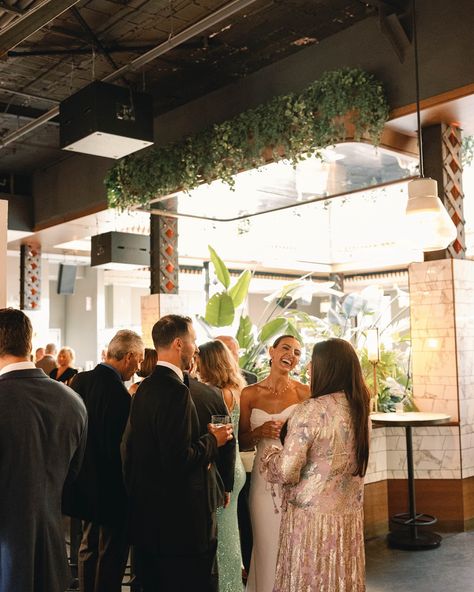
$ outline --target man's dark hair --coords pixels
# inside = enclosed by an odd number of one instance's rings
[[[176,338],[186,336],[189,332],[189,328],[192,323],[192,319],[190,317],[171,314],[163,317],[154,324],[152,331],[152,338],[155,348],[168,348]]]
[[[21,311],[13,308],[4,308],[0,310],[0,357],[8,355],[19,357],[25,357],[29,358],[32,348],[32,336],[33,332],[30,319]]]

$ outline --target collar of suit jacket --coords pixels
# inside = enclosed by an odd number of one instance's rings
[[[183,382],[184,382],[184,375],[182,370],[178,367],[171,363],[159,360],[157,363],[157,366],[163,366],[168,368],[174,371]]]

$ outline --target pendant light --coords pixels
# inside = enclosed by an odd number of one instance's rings
[[[425,252],[441,250],[446,248],[457,236],[457,230],[446,209],[438,195],[438,185],[436,180],[424,177],[423,147],[422,140],[420,108],[419,73],[416,16],[416,0],[412,0],[413,18],[413,33],[415,66],[417,133],[418,143],[420,178],[408,182],[408,201],[406,210],[407,226],[409,237],[414,244]]]

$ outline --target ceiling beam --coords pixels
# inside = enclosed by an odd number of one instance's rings
[[[50,49],[46,48],[42,49],[26,49],[18,51],[15,50],[9,51],[7,55],[12,58],[38,56],[87,55],[91,55],[91,48],[90,47],[72,47],[64,49]],[[104,50],[109,54],[116,53],[139,53],[153,49],[157,45],[139,45],[133,46],[116,45],[112,46],[104,46]]]
[[[45,113],[45,110],[43,110],[27,106],[15,105],[10,103],[0,102],[0,118],[11,117],[18,117],[30,119],[35,119],[39,117]]]
[[[6,12],[17,16],[19,15],[23,15],[25,12],[25,10],[18,8],[20,7],[14,6],[10,6],[3,1],[0,1],[0,9],[5,11]]]
[[[12,21],[0,34],[0,58],[9,51],[63,13],[76,4],[79,0],[45,0]]]

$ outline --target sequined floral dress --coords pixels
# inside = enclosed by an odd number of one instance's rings
[[[246,476],[244,467],[241,460],[237,441],[234,485],[230,503],[227,508],[218,507],[217,514],[218,542],[217,555],[219,578],[219,592],[243,592],[242,573],[242,563],[239,531],[238,527],[237,506],[239,493],[245,484]],[[238,433],[240,409],[235,401],[234,406],[230,413],[235,437]]]
[[[287,437],[283,449],[267,448],[262,459],[262,470],[269,481],[282,485],[282,515],[280,531],[280,540],[274,592],[363,592],[365,588],[365,563],[363,529],[363,478],[352,475],[355,466],[355,445],[348,404],[344,393],[335,393],[306,401],[299,406],[290,420]]]

